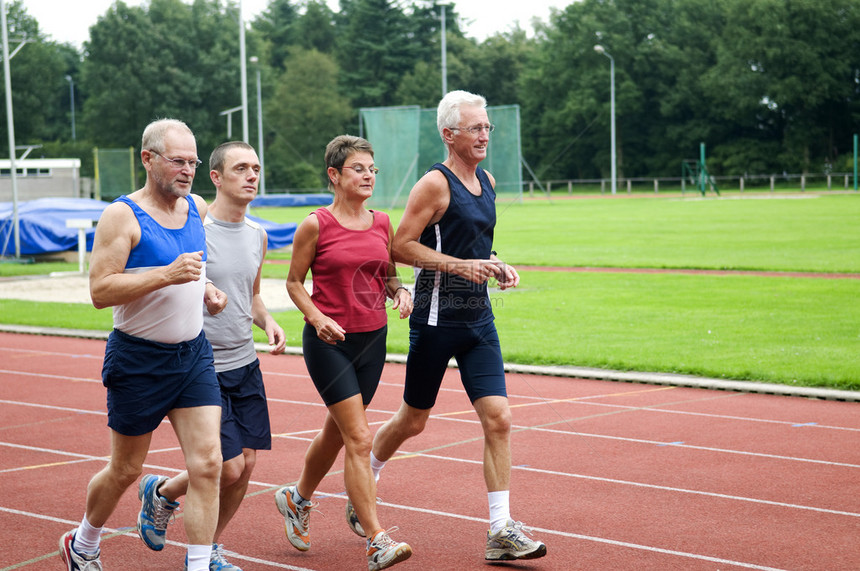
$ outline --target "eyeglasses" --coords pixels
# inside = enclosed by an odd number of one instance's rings
[[[181,169],[187,165],[191,170],[196,170],[203,162],[199,159],[192,159],[170,158],[166,157],[160,153],[151,149],[149,151],[154,154],[160,157],[166,161],[173,164],[174,168]]]
[[[343,169],[348,169],[352,170],[357,174],[361,176],[366,172],[372,175],[376,175],[379,173],[379,169],[375,167],[371,167],[367,168],[359,164],[355,164],[351,166],[344,166],[336,169],[342,172]]]
[[[494,131],[495,127],[493,124],[488,124],[484,125],[478,125],[464,128],[454,127],[449,130],[456,131],[465,131],[473,135],[477,135],[486,130],[488,134],[489,133]]]

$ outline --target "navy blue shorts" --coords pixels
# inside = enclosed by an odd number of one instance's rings
[[[128,436],[137,436],[153,432],[172,409],[205,406],[221,406],[220,390],[217,382],[212,349],[203,332],[195,339],[177,344],[166,344],[135,337],[114,329],[108,338],[102,372],[102,379],[107,392],[108,426],[119,433]]]
[[[313,326],[306,324],[303,330],[303,353],[307,369],[316,387],[326,406],[330,406],[358,394],[362,394],[362,401],[365,406],[369,405],[379,384],[386,357],[386,347],[387,325],[375,331],[354,333],[346,333],[344,341],[340,341],[335,345],[330,345],[319,339]]]
[[[241,455],[243,448],[259,450],[270,450],[272,441],[269,414],[259,359],[255,359],[253,363],[228,371],[218,372],[217,376],[221,391],[222,414],[221,419],[221,445],[223,461],[226,461]]]
[[[462,383],[471,402],[486,396],[507,396],[504,367],[498,335],[494,323],[474,327],[447,327],[412,324],[410,330],[410,346],[407,360],[404,393],[404,403],[418,409],[427,410],[434,406],[449,360],[453,357],[458,365]]]

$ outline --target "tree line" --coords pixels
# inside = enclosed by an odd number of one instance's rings
[[[455,1],[445,8],[447,87],[484,94],[491,105],[520,105],[524,158],[541,180],[608,177],[610,163],[610,54],[615,66],[618,177],[678,177],[683,159],[697,158],[700,141],[707,144],[709,171],[715,175],[848,171],[852,163],[852,137],[860,127],[860,2],[847,0],[581,0],[557,11],[530,36],[518,25],[480,41],[463,34]],[[185,120],[196,133],[201,158],[227,137],[227,119],[221,112],[240,105],[239,4],[221,0],[152,0],[140,7],[117,1],[97,20],[82,48],[47,40],[21,0],[7,4],[10,49],[27,40],[10,62],[17,143],[40,146],[29,157],[81,157],[85,176],[92,173],[92,147],[138,147],[143,127],[158,116]],[[267,189],[273,190],[321,188],[324,145],[337,133],[359,133],[358,110],[364,107],[411,105],[434,108],[441,95],[441,9],[437,0],[340,0],[339,11],[332,11],[323,0],[271,0],[266,10],[247,24],[246,54],[257,59],[247,65],[250,142],[256,145],[256,72],[261,82]],[[71,140],[71,86],[75,88],[76,138]],[[241,138],[241,115],[233,114],[233,138]],[[199,176],[196,188],[208,189],[208,177]],[[0,149],[8,157],[8,143],[1,137]],[[5,111],[0,126],[6,129]]]

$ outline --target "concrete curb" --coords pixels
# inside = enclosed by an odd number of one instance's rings
[[[512,364],[505,364],[505,371],[514,373],[638,383],[698,388],[717,390],[767,394],[852,402],[860,402],[860,391],[848,391],[813,387],[793,386],[760,382],[719,379],[680,374],[608,370],[604,369],[572,366],[539,366]],[[0,324],[1,332],[99,339],[107,339],[109,332],[103,331],[83,330]],[[387,362],[406,363],[406,356],[399,354],[387,354]],[[301,347],[287,347],[285,353],[293,355],[302,355]],[[258,352],[269,352],[268,344],[258,343],[254,345]],[[452,359],[450,366],[456,366]]]

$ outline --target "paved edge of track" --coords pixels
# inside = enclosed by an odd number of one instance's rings
[[[860,402],[860,391],[851,391],[748,381],[729,380],[670,373],[622,371],[572,366],[536,366],[505,363],[505,370],[514,373],[577,378],[698,388],[718,390],[768,394],[853,402]],[[101,331],[0,324],[0,332],[53,336],[107,339],[109,332]],[[387,362],[406,363],[406,356],[398,354],[387,354]],[[301,355],[301,347],[287,347],[286,354]],[[258,352],[268,352],[268,345],[258,343],[255,346]],[[449,366],[456,366],[453,359]]]

